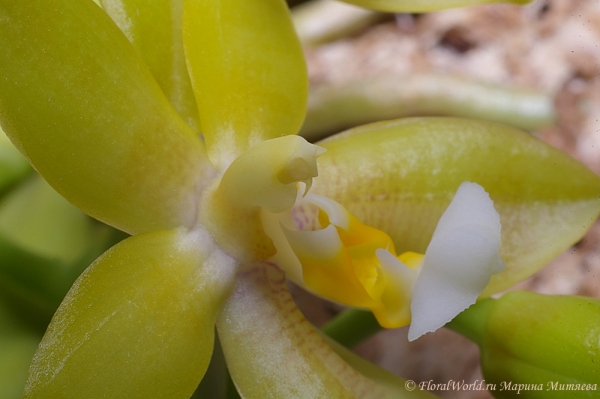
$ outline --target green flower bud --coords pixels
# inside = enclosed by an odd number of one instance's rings
[[[600,304],[598,299],[574,296],[550,296],[520,291],[508,293],[498,300],[485,300],[474,305],[458,316],[447,326],[477,342],[480,348],[482,369],[489,391],[497,398],[600,398]]]

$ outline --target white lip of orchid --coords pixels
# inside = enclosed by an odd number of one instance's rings
[[[408,338],[411,342],[426,333],[437,330],[475,302],[480,294],[489,282],[491,276],[504,270],[505,266],[499,255],[501,244],[501,231],[500,216],[494,208],[492,200],[482,187],[475,183],[465,182],[458,189],[451,203],[442,216],[438,224],[425,254],[421,272],[415,282],[411,306],[412,321],[409,329]]]
[[[394,256],[384,249],[378,250],[377,256],[383,266],[395,273],[397,283],[402,283],[407,291],[406,296],[413,295],[410,304],[411,323],[408,334],[409,341],[413,341],[425,333],[437,330],[475,302],[480,294],[487,285],[492,275],[503,271],[505,267],[499,255],[501,245],[500,232],[501,228],[499,215],[493,206],[493,202],[481,186],[475,183],[466,182],[461,184],[452,201],[440,219],[424,257],[420,271],[408,268]]]

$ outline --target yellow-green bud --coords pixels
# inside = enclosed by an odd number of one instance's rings
[[[489,390],[497,398],[600,398],[600,300],[575,296],[550,296],[521,291],[508,293],[499,299],[482,301],[468,309],[447,326],[475,341],[480,347],[483,374]]]

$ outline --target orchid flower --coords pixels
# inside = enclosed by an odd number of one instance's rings
[[[280,0],[158,1],[151,5],[133,0],[102,0],[103,9],[91,1],[5,0],[0,4],[0,123],[15,145],[58,192],[86,213],[132,235],[100,256],[78,279],[56,313],[33,360],[24,398],[85,397],[188,398],[207,370],[213,346],[215,325],[234,383],[244,398],[424,397],[384,381],[382,372],[369,373],[346,354],[338,355],[298,311],[286,287],[286,276],[317,294],[346,305],[371,309],[386,328],[411,324],[411,339],[441,326],[482,295],[495,293],[526,277],[581,236],[600,211],[600,182],[581,165],[524,133],[500,125],[456,119],[410,119],[365,126],[314,145],[295,135],[303,120],[308,86],[303,56],[284,3]],[[548,227],[565,223],[559,235]]]

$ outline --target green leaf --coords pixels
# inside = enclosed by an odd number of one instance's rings
[[[14,243],[31,252],[50,259],[56,259],[65,263],[70,263],[81,257],[90,246],[93,239],[92,232],[93,227],[90,218],[70,204],[50,187],[40,176],[36,175],[6,197],[2,202],[2,207],[0,211],[0,235],[10,238]]]
[[[184,54],[181,24],[182,20],[183,0],[165,0],[155,1],[149,6],[147,1],[141,0],[102,0],[103,8],[115,22],[142,56],[160,87],[173,106],[188,125],[197,131],[199,127],[198,113]]]
[[[230,290],[235,262],[216,248],[207,232],[178,230],[145,233],[125,240],[105,253],[76,282],[53,319],[34,359],[25,392],[25,397],[38,399],[62,397],[81,398],[189,398],[202,378],[210,359],[214,337],[214,322],[221,303]]]
[[[59,193],[88,214],[130,233],[194,224],[197,199],[212,170],[201,142],[171,107],[139,55],[116,26],[98,6],[90,1],[67,2],[56,0],[37,0],[29,1],[7,0],[0,5],[0,125],[16,146]]]
[[[507,267],[505,271],[493,276],[483,296],[500,291],[528,277],[583,236],[600,212],[600,179],[584,166],[561,152],[521,131],[500,124],[449,118],[411,118],[368,125],[348,131],[318,144],[329,150],[318,159],[319,177],[314,180],[313,192],[325,195],[341,203],[364,223],[383,230],[392,237],[398,253],[409,251],[424,253],[439,219],[461,183],[467,181],[478,183],[489,193],[501,217],[502,231],[501,256]]]
[[[386,390],[360,374],[337,356],[319,334],[306,320],[296,306],[287,289],[285,275],[273,265],[258,264],[238,275],[236,289],[226,302],[217,320],[218,333],[230,373],[243,399],[287,398],[365,398],[386,398]]]
[[[438,11],[453,8],[472,6],[482,4],[507,2],[505,3],[524,4],[528,3],[532,0],[419,0],[340,0],[348,3],[367,8],[381,11],[392,12],[411,12],[415,13],[422,12]]]
[[[551,125],[556,118],[553,95],[528,89],[510,88],[505,85],[494,85],[443,73],[412,73],[404,75],[385,74],[370,78],[360,78],[349,81],[322,83],[310,93],[307,114],[304,124],[299,134],[312,141],[346,129],[369,123],[412,116],[437,115],[479,119],[507,124],[526,130],[537,130],[544,126]]]
[[[246,149],[264,140],[295,133],[299,130],[305,114],[308,85],[306,68],[301,47],[295,33],[287,7],[283,0],[248,1],[244,0],[186,0],[184,4],[183,26],[184,44],[193,86],[198,104],[202,129],[207,145],[210,158],[219,168],[223,169]]]
[[[0,201],[0,284],[2,296],[33,319],[39,318],[40,327],[45,329],[51,317],[74,281],[89,263],[116,241],[116,231],[95,221],[70,204],[50,187],[39,175],[34,175],[31,179],[25,181]]]
[[[31,173],[32,169],[27,161],[12,144],[0,127],[0,192],[2,192]]]
[[[19,318],[12,314],[7,306],[0,300],[0,397],[4,399],[21,399],[29,365],[41,338],[41,334],[37,334],[26,326]]]

